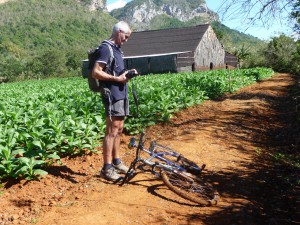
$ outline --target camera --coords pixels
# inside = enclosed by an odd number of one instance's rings
[[[139,75],[137,72],[136,74],[134,70],[129,70],[127,74],[126,75],[127,78],[130,79],[135,77]]]

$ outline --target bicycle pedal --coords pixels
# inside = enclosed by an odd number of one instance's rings
[[[128,181],[129,181],[135,177],[138,173],[139,172],[134,171],[130,172],[130,175],[128,177]]]
[[[185,167],[186,171],[192,174],[197,176],[200,175],[200,174],[204,169],[206,166],[206,164],[203,164],[201,168],[197,167],[189,166],[190,167]]]
[[[120,185],[121,186],[128,182],[137,175],[137,172],[135,170],[131,169],[131,171],[127,172],[124,178],[121,178],[122,181]]]
[[[125,174],[130,177],[132,175],[136,172],[134,169],[132,169]]]
[[[144,170],[144,165],[140,165],[136,167],[143,172],[146,172],[145,168]]]
[[[123,179],[124,181],[124,177],[120,176],[117,180],[113,181],[113,184],[116,184],[122,181]]]

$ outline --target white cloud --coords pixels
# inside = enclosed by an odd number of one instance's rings
[[[114,9],[120,8],[125,6],[127,3],[127,1],[125,0],[117,0],[116,2],[110,3],[107,4],[107,8],[109,12],[113,10]]]

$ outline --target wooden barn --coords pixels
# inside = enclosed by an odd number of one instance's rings
[[[225,51],[222,45],[217,38],[212,28],[209,24],[208,24],[191,27],[156,30],[137,32],[133,32],[127,43],[122,46],[125,58],[125,64],[128,69],[135,68],[142,74],[155,73],[178,72],[185,71],[204,70],[216,68],[225,67]]]

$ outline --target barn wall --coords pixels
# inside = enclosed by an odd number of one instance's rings
[[[231,54],[227,52],[225,54],[225,61],[226,65],[231,66],[237,68],[238,66],[238,60],[237,56]]]
[[[176,55],[171,55],[157,56],[153,56],[134,58],[130,58],[124,59],[125,63],[125,67],[128,69],[132,69],[135,68],[140,74],[159,73],[177,72],[176,65]]]
[[[209,27],[203,36],[202,39],[196,49],[195,54],[195,68],[197,69],[204,68],[219,67],[224,66],[225,52],[224,48],[223,47],[217,38],[212,28],[210,27]]]
[[[194,69],[194,53],[192,52],[187,52],[185,53],[181,53],[177,54],[176,61],[177,68],[177,72],[182,72],[193,71]]]

